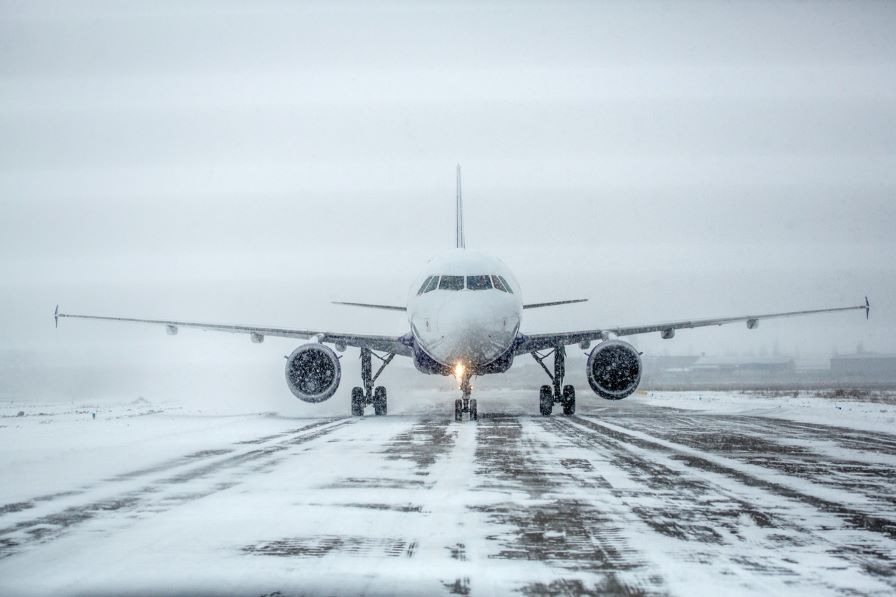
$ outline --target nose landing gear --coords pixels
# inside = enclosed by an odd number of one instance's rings
[[[541,416],[551,416],[554,404],[558,403],[562,405],[564,415],[574,415],[576,408],[575,388],[571,385],[563,385],[563,379],[565,375],[565,347],[559,345],[550,353],[542,355],[537,352],[530,353],[545,371],[552,382],[553,387],[549,385],[541,386],[539,394],[539,404]],[[554,358],[554,373],[552,374],[543,361],[553,353]]]
[[[463,420],[463,413],[469,413],[469,417],[471,421],[478,420],[477,400],[470,398],[472,387],[470,383],[470,375],[466,372],[461,379],[461,384],[462,398],[455,399],[455,421],[459,422]]]
[[[387,392],[385,387],[381,386],[373,387],[376,380],[395,355],[391,352],[384,357],[378,355],[368,348],[362,348],[360,357],[363,387],[353,387],[351,395],[351,416],[363,416],[365,407],[373,404],[375,415],[382,416],[387,414]],[[372,363],[372,356],[376,356],[382,363],[373,375]]]

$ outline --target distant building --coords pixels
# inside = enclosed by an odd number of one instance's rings
[[[891,354],[859,353],[855,354],[833,356],[830,361],[830,369],[832,376],[837,378],[858,377],[874,380],[896,380],[896,355]]]
[[[712,373],[736,375],[775,375],[786,374],[795,372],[795,363],[793,358],[772,356],[773,357],[701,357],[692,367],[692,372],[708,374]]]
[[[642,377],[642,385],[647,388],[654,387],[693,388],[710,386],[715,387],[734,385],[759,384],[765,387],[770,383],[781,383],[798,378],[795,363],[792,357],[768,356],[741,356],[729,357],[681,356],[644,358],[644,373]]]
[[[676,356],[660,355],[644,355],[642,358],[645,372],[660,373],[671,371],[688,371],[697,362],[700,357],[695,355]]]

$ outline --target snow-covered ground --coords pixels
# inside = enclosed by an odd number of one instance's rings
[[[316,407],[284,401],[283,412],[252,412],[250,408],[138,401],[98,404],[0,404],[0,594],[240,594],[605,594],[879,594],[896,592],[896,436],[892,431],[896,405],[891,394],[872,399],[707,392],[642,393],[615,404],[582,395],[577,416],[532,417],[538,401],[533,392],[488,391],[479,393],[481,422],[454,423],[450,416],[451,391],[393,392],[389,417],[344,417],[348,405],[335,399]]]
[[[834,425],[856,429],[889,433],[896,433],[896,391],[890,392],[874,390],[855,392],[858,396],[850,398],[850,392],[832,390],[791,392],[773,390],[766,392],[709,392],[705,391],[677,392],[646,392],[635,396],[633,400],[645,404],[698,411],[710,414],[731,414],[769,417],[825,425]]]

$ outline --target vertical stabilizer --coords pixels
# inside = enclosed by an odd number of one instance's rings
[[[458,163],[456,174],[456,248],[465,248],[465,242],[463,220],[462,193],[461,182],[461,168]]]

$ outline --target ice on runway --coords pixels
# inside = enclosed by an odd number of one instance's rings
[[[787,400],[727,394],[662,394],[635,396],[623,405],[595,402],[573,417],[528,416],[533,400],[526,392],[497,392],[481,395],[482,421],[454,423],[442,395],[417,396],[386,417],[291,417],[272,414],[197,413],[171,406],[119,406],[104,410],[96,421],[70,407],[39,405],[17,418],[10,405],[0,422],[2,488],[0,492],[0,594],[283,594],[770,594],[876,594],[895,591],[893,555],[896,551],[896,436],[881,430],[896,412],[891,403],[833,402],[800,396],[801,412],[773,407]],[[838,406],[850,428],[812,422]]]

